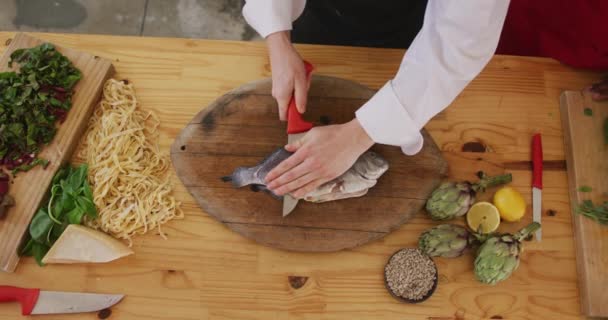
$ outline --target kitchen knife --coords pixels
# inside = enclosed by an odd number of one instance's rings
[[[10,286],[0,286],[0,302],[10,302],[17,301],[21,304],[22,310],[22,315],[51,314],[76,313],[91,312],[101,310],[112,306],[119,302],[125,295],[120,294],[99,294],[71,292],[47,291],[43,291],[39,289],[33,289]]]
[[[543,164],[542,143],[540,134],[534,134],[532,141],[532,157],[533,171],[532,192],[533,221],[536,222],[541,223],[542,197],[542,174]],[[539,229],[535,234],[537,241],[541,241],[542,235],[542,229]]]
[[[300,139],[313,127],[312,123],[303,120],[302,116],[297,109],[294,96],[292,96],[288,106],[287,115],[287,123],[288,145]],[[291,213],[295,208],[299,199],[295,199],[288,194],[283,196],[283,217],[285,217]],[[309,77],[314,68],[308,61],[304,61],[305,67],[306,77]]]

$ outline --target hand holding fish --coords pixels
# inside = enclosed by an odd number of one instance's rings
[[[346,124],[317,127],[313,128],[301,139],[292,145],[286,145],[285,150],[295,153],[272,170],[266,177],[268,189],[279,195],[290,194],[297,198],[301,198],[321,185],[339,176],[348,170],[362,154],[374,144],[356,118]]]

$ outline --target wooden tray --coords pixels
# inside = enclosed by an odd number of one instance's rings
[[[194,117],[173,143],[171,150],[172,161],[178,176],[205,212],[235,231],[262,244],[287,250],[317,252],[335,251],[354,247],[382,237],[406,222],[422,209],[426,199],[447,172],[447,165],[438,148],[428,134],[424,132],[425,146],[418,155],[411,157],[403,155],[398,147],[377,146],[373,149],[389,161],[390,167],[377,184],[365,197],[317,204],[300,201],[296,209],[285,219],[281,214],[282,203],[266,194],[253,192],[247,188],[235,189],[229,184],[221,181],[220,177],[231,174],[236,167],[254,165],[277,148],[286,144],[285,123],[278,120],[276,103],[271,95],[271,80],[267,79],[244,85],[224,95]],[[319,125],[326,122],[343,123],[353,118],[355,111],[373,95],[374,91],[354,82],[331,77],[313,76],[305,118]]]
[[[46,169],[37,167],[25,173],[19,173],[10,186],[9,193],[15,200],[16,204],[8,210],[7,215],[0,223],[0,268],[4,271],[13,272],[18,262],[17,250],[28,227],[30,221],[46,194],[52,178],[57,170],[65,161],[69,160],[81,136],[85,129],[92,111],[98,100],[102,91],[104,83],[114,72],[111,62],[101,58],[74,50],[55,46],[57,50],[69,58],[76,67],[82,72],[83,76],[75,88],[75,93],[72,98],[73,104],[66,119],[60,126],[53,141],[43,149],[39,156],[50,161]],[[0,60],[0,72],[8,70],[7,64],[10,58],[10,54],[17,49],[34,47],[45,42],[19,32],[14,38]]]
[[[587,316],[600,317],[608,317],[608,226],[603,226],[575,212],[576,208],[583,200],[590,199],[596,204],[608,200],[608,145],[604,143],[603,130],[604,121],[608,118],[608,102],[601,103],[593,101],[589,95],[576,91],[567,91],[562,94],[560,106],[564,131],[565,147],[569,185],[570,197],[572,208],[576,256],[582,312]],[[592,188],[592,192],[578,192],[580,186],[588,186]],[[585,108],[591,108],[594,115],[590,116],[585,115]]]

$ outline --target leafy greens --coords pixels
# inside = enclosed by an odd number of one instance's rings
[[[29,226],[28,233],[28,240],[20,251],[20,255],[30,256],[34,256],[38,264],[42,266],[42,259],[47,252],[69,224],[81,224],[82,220],[85,215],[94,219],[97,215],[97,211],[93,201],[93,195],[87,180],[88,165],[84,164],[79,167],[75,168],[68,166],[59,170],[52,180],[49,197],[45,204],[43,204],[34,216]]]
[[[16,171],[26,171],[36,165],[46,166],[48,161],[36,158],[43,144],[50,144],[56,132],[56,120],[63,121],[71,107],[72,89],[82,76],[80,71],[64,56],[60,53],[50,43],[46,43],[33,48],[15,50],[10,57],[9,68],[15,63],[19,64],[19,72],[6,72],[0,73],[0,166],[4,165],[9,169]]]
[[[608,201],[606,201],[602,204],[597,206],[590,200],[585,200],[577,207],[577,213],[581,214],[599,223],[604,225],[608,225]]]

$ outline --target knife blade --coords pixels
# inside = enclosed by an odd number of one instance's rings
[[[287,115],[287,124],[288,144],[294,143],[300,139],[313,127],[312,123],[303,120],[302,115],[298,112],[295,101],[295,97],[292,95],[288,106]],[[288,194],[283,196],[283,209],[282,214],[284,218],[291,213],[295,208],[299,200],[294,198]],[[312,64],[306,61],[304,61],[306,77],[309,77],[314,68]]]
[[[542,199],[542,179],[543,163],[542,140],[540,134],[534,134],[532,141],[532,158],[533,170],[532,193],[533,221],[536,222],[541,223]],[[540,228],[535,234],[537,241],[542,241],[542,231]]]
[[[79,313],[92,312],[108,308],[121,301],[124,295],[120,294],[103,294],[72,292],[50,291],[45,291],[38,289],[23,288],[11,286],[0,286],[0,302],[11,302],[18,301],[21,305],[23,315],[50,314]]]

